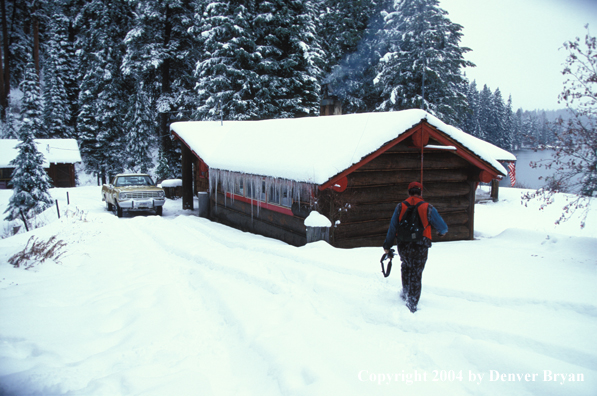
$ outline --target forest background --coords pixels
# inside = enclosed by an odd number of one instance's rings
[[[182,120],[250,120],[318,116],[322,97],[329,93],[342,100],[343,114],[421,108],[473,135],[508,150],[554,144],[559,125],[551,122],[566,112],[513,110],[511,97],[505,99],[500,91],[467,79],[466,69],[475,66],[463,56],[472,49],[460,46],[463,26],[451,22],[437,0],[301,0],[230,0],[226,1],[182,0],[1,0],[2,36],[0,71],[0,138],[18,138],[21,126],[26,124],[36,138],[77,138],[87,171],[103,182],[111,175],[124,171],[154,171],[158,179],[179,177],[179,150],[170,137],[169,123]]]

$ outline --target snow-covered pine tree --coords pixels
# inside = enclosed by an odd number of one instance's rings
[[[515,117],[512,108],[512,98],[509,94],[508,100],[506,104],[505,111],[504,126],[505,130],[504,139],[504,149],[509,151],[513,150],[513,138],[515,131]]]
[[[478,137],[484,140],[488,140],[489,133],[491,121],[491,116],[493,101],[492,97],[493,95],[490,88],[485,84],[479,94],[478,116],[478,120],[480,128]]]
[[[84,158],[87,171],[94,173],[105,183],[106,178],[123,170],[124,141],[125,137],[123,123],[131,87],[126,85],[120,70],[120,62],[124,55],[124,39],[132,16],[128,3],[124,0],[91,0],[83,6],[77,18],[78,28],[81,33],[78,39],[80,73],[78,77],[81,89],[79,99],[80,110],[77,122],[81,152]]]
[[[7,107],[5,114],[5,122],[0,121],[0,139],[14,139],[18,138],[18,132],[16,128],[16,120],[12,112],[12,107]]]
[[[41,120],[42,111],[38,108],[41,102],[39,84],[35,67],[32,56],[30,56],[25,73],[25,80],[21,83],[20,88],[23,93],[23,97],[21,109],[22,121],[19,131],[18,156],[10,163],[15,166],[10,183],[13,188],[13,193],[9,200],[9,205],[5,211],[7,215],[5,219],[10,221],[19,218],[21,211],[26,218],[31,218],[46,209],[53,202],[48,191],[51,186],[48,176],[44,169],[44,157],[38,150],[34,138],[43,134],[43,124]]]
[[[201,48],[196,34],[193,15],[197,12],[201,14],[204,1],[162,0],[130,0],[129,3],[135,13],[125,39],[126,51],[121,68],[126,79],[135,88],[137,97],[152,105],[144,107],[147,114],[143,116],[148,122],[153,122],[156,126],[153,130],[159,137],[160,150],[166,155],[166,160],[172,163],[175,172],[172,176],[178,175],[180,153],[178,147],[172,143],[169,131],[170,122],[182,119],[189,119],[192,111],[196,106],[197,101],[193,91],[195,82],[193,76],[194,63],[199,56]],[[139,106],[134,110],[137,117],[141,117]]]
[[[523,111],[520,107],[513,116],[512,131],[512,147],[515,151],[522,148],[523,136],[522,137],[523,131]]]
[[[380,39],[379,30],[383,27],[384,21],[382,11],[392,10],[394,0],[366,1],[339,1],[324,0],[319,23],[319,35],[322,39],[322,45],[326,55],[325,67],[326,76],[325,83],[329,85],[333,94],[342,99],[343,113],[355,113],[373,111],[381,104],[381,98],[380,89],[373,84],[379,62],[382,54],[386,53],[387,43]]]
[[[508,149],[505,136],[506,131],[505,128],[505,121],[506,111],[504,102],[499,88],[497,88],[491,96],[489,111],[489,121],[487,126],[486,124],[486,131],[487,133],[486,140],[491,143],[501,148]]]
[[[477,137],[481,137],[481,128],[479,122],[479,110],[480,102],[479,93],[475,79],[468,85],[467,93],[466,95],[467,99],[468,107],[463,117],[460,125],[461,129],[470,134]]]
[[[52,199],[48,191],[52,187],[48,176],[44,169],[44,158],[42,153],[40,153],[34,140],[34,132],[30,123],[24,121],[19,131],[19,139],[20,141],[17,147],[19,151],[17,157],[10,163],[15,166],[10,183],[13,189],[13,193],[9,200],[8,206],[4,213],[8,214],[4,219],[10,221],[19,218],[21,211],[26,218],[30,218],[42,212],[52,204]]]
[[[261,57],[256,69],[260,82],[255,95],[259,108],[259,118],[289,118],[318,115],[320,108],[320,84],[323,74],[322,67],[323,53],[317,39],[315,24],[315,8],[312,0],[301,1],[263,0],[258,2],[256,14],[252,24],[257,51]]]
[[[375,80],[376,84],[382,88],[383,102],[378,108],[385,111],[413,108],[421,108],[437,116],[447,123],[457,124],[457,117],[467,105],[463,90],[464,82],[463,68],[475,66],[470,62],[465,60],[463,55],[471,49],[460,46],[462,26],[451,22],[447,16],[447,12],[439,7],[439,0],[403,0],[395,2],[395,11],[386,15],[386,24],[382,33],[390,45],[388,52],[382,58],[378,74]]]
[[[33,42],[31,32],[31,14],[28,2],[20,1],[5,2],[7,18],[6,22],[9,42],[9,49],[8,53],[3,49],[3,58],[8,58],[9,66],[9,71],[10,87],[18,87],[24,78],[27,61],[27,56],[31,56],[31,46]],[[6,67],[3,71],[6,73]],[[7,94],[11,93],[7,91]]]
[[[141,85],[132,96],[131,95],[127,114],[124,125],[126,133],[125,159],[126,157],[125,167],[129,170],[136,172],[148,173],[153,166],[151,152],[155,142],[155,135],[156,123],[151,111],[155,106],[145,92]]]
[[[250,1],[227,1],[211,2],[206,8],[199,27],[201,34],[203,51],[195,71],[197,81],[196,88],[199,105],[194,117],[203,120],[216,120],[220,118],[230,120],[247,120],[264,118],[258,94],[263,88],[261,78],[257,72],[258,64],[263,58],[258,51],[254,33],[251,26],[255,13],[256,2]]]
[[[42,138],[47,136],[47,132],[43,120],[43,111],[44,107],[41,86],[32,55],[30,49],[26,56],[27,62],[24,74],[24,78],[20,85],[20,89],[23,95],[21,101],[21,126],[19,130],[19,137],[21,133],[20,131],[26,124],[26,129],[31,131],[35,138]]]
[[[72,123],[72,104],[68,89],[73,86],[72,80],[76,74],[74,67],[74,51],[68,39],[68,29],[69,21],[58,6],[54,4],[52,16],[48,21],[49,27],[45,45],[43,68],[45,112],[44,117],[47,128],[47,135],[51,138],[74,138],[74,129]]]

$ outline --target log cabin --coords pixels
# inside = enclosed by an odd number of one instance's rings
[[[182,157],[183,207],[193,209],[193,195],[209,193],[209,218],[242,230],[278,239],[297,246],[306,244],[304,219],[315,209],[332,221],[328,239],[333,246],[344,248],[382,245],[395,206],[407,197],[407,186],[412,180],[423,183],[423,198],[436,207],[450,228],[448,234],[435,240],[468,240],[474,238],[474,209],[476,188],[479,182],[490,182],[506,175],[507,171],[496,159],[516,160],[513,155],[443,122],[422,110],[406,110],[394,112],[341,115],[256,121],[193,121],[172,123],[171,134],[181,143]]]
[[[76,183],[75,164],[81,162],[81,158],[78,145],[76,139],[35,139],[38,150],[44,157],[44,163],[43,167],[50,178],[51,182],[54,187],[75,187]],[[17,147],[19,140],[15,139],[0,139],[0,189],[4,189],[9,188],[12,174],[15,166],[10,162],[17,157],[19,151]]]

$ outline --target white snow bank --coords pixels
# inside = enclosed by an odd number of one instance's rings
[[[44,167],[48,169],[51,163],[77,163],[82,161],[81,158],[78,145],[76,139],[34,139],[37,145],[38,151],[44,155]],[[0,168],[15,167],[9,163],[18,156],[18,152],[17,146],[20,140],[14,139],[0,139]]]
[[[415,109],[393,112],[387,112],[255,121],[224,121],[222,126],[220,121],[175,122],[171,126],[171,130],[181,137],[198,156],[211,168],[273,177],[317,184],[323,184],[331,178],[380,148],[386,143],[398,137],[423,120],[429,123],[463,145],[506,176],[507,172],[497,160],[516,160],[513,155],[445,123],[424,111]]]
[[[331,227],[332,224],[328,218],[322,215],[318,212],[314,210],[310,213],[304,221],[304,225],[308,227]]]
[[[163,216],[128,215],[119,219],[99,200],[101,187],[69,188],[71,205],[87,213],[86,217],[65,217],[33,232],[0,241],[0,395],[260,395],[358,396],[367,395],[459,396],[478,395],[560,395],[593,396],[597,393],[597,288],[597,210],[593,207],[586,229],[579,230],[577,218],[563,228],[552,225],[560,207],[551,206],[542,211],[520,204],[520,189],[500,189],[501,201],[476,206],[477,240],[437,243],[429,250],[419,311],[412,315],[400,299],[400,262],[396,257],[390,278],[382,278],[380,266],[381,248],[336,249],[323,241],[296,248],[274,240],[239,231],[198,217],[196,211],[182,211],[180,201],[167,200]],[[59,263],[48,261],[29,270],[11,268],[6,260],[22,249],[32,235],[44,241],[54,235],[67,244]],[[61,206],[66,205],[65,189],[50,190]],[[10,191],[0,191],[0,210],[6,206]]]
[[[160,185],[162,188],[166,188],[177,187],[182,186],[182,180],[180,179],[169,179],[161,182]]]

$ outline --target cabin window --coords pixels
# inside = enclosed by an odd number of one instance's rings
[[[253,193],[253,184],[250,182],[249,181],[246,185],[245,192],[245,196],[252,199],[254,198]]]
[[[280,190],[279,186],[271,185],[270,188],[268,198],[268,202],[273,204],[280,205]]]
[[[259,191],[256,199],[263,202],[266,202],[266,196],[267,198],[266,190],[265,181],[262,181],[260,191]]]
[[[242,177],[236,180],[234,188],[234,194],[241,196],[244,196],[244,181]]]
[[[261,181],[261,186],[259,186],[259,182],[255,183],[250,180],[246,184],[246,190],[245,188],[246,197],[256,200],[266,202],[266,196],[267,196],[266,192],[265,181]]]
[[[290,207],[292,207],[292,192],[290,187],[288,186],[283,186],[281,189],[281,203],[280,201],[281,206]]]

